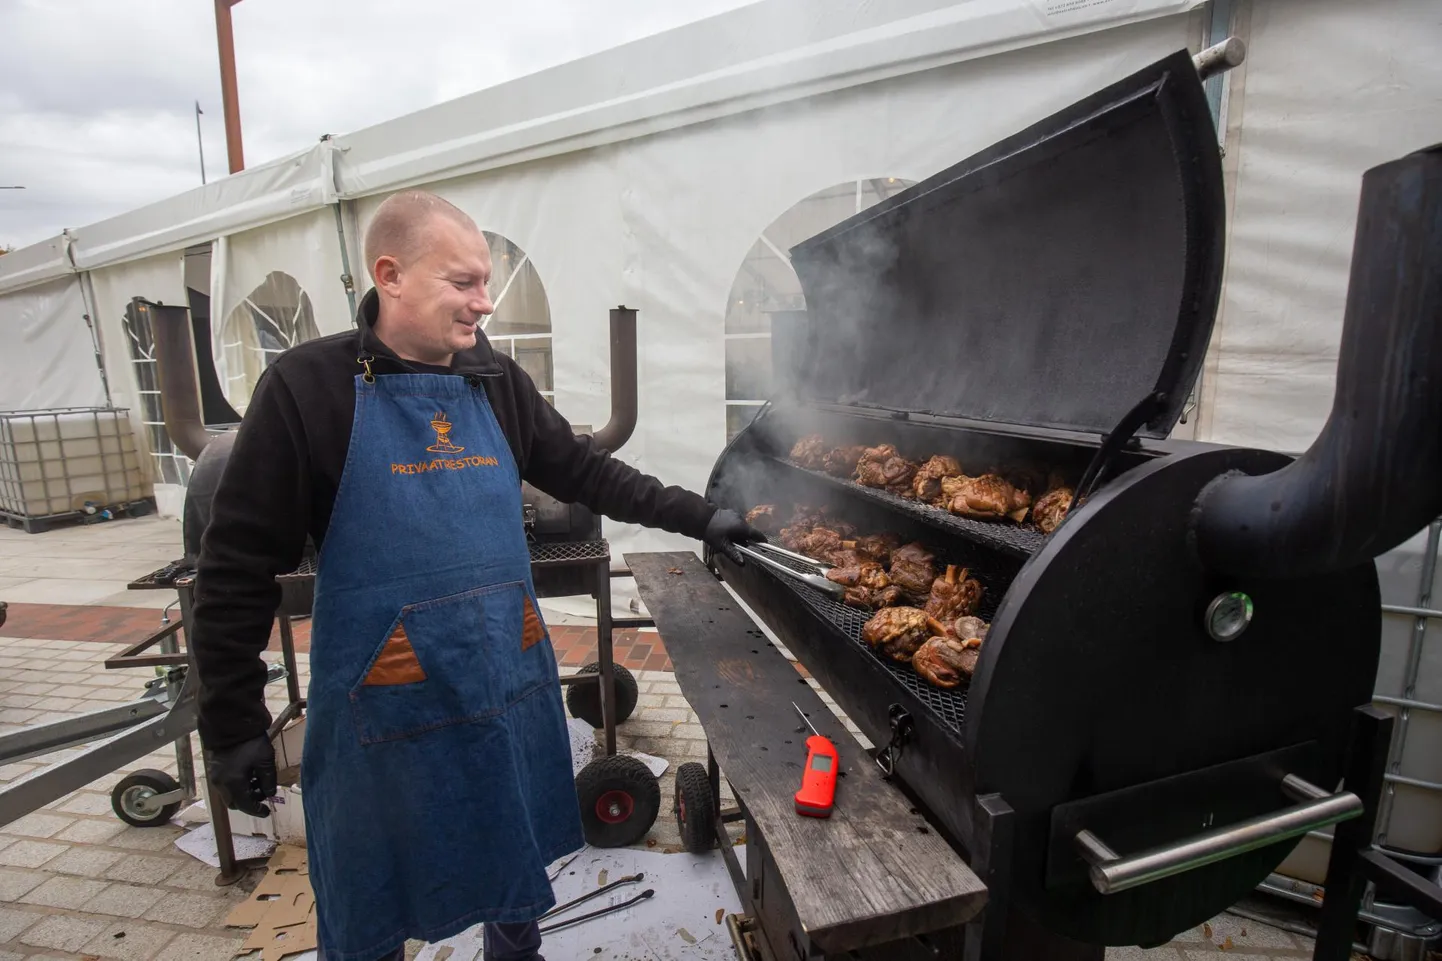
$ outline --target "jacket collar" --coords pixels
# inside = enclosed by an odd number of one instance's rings
[[[375,365],[382,370],[413,372],[413,368],[396,354],[375,334],[374,325],[378,315],[379,299],[373,286],[363,297],[357,310],[356,323],[357,328],[356,343],[358,357],[368,355],[375,359]],[[451,367],[458,375],[496,376],[503,372],[500,362],[483,331],[478,330],[476,346],[455,355]]]

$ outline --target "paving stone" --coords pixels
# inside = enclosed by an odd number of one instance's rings
[[[61,812],[79,815],[106,816],[113,816],[113,807],[109,795],[85,791],[72,795],[56,803],[54,809]]]
[[[43,883],[48,878],[45,873],[24,869],[0,868],[0,903],[11,903],[19,901],[22,897]]]
[[[4,951],[0,951],[0,961],[26,961],[26,956],[20,954]]]
[[[2,693],[0,697],[0,708],[11,709],[19,709],[31,707],[41,698],[36,695],[26,695],[11,693]]]
[[[125,856],[122,852],[93,847],[74,847],[45,864],[46,872],[71,875],[98,879],[105,877],[105,872]]]
[[[156,827],[146,828],[127,827],[107,842],[111,846],[133,850],[157,852],[173,848],[175,840],[183,834],[183,830],[172,825],[164,825]]]
[[[163,899],[147,910],[143,915],[145,919],[159,922],[196,928],[205,928],[222,922],[224,918],[234,907],[233,903],[220,896],[211,896],[165,892]]]
[[[1212,944],[1220,944],[1230,937],[1236,949],[1294,949],[1298,947],[1296,940],[1287,932],[1261,923],[1251,921],[1228,914],[1223,914],[1209,921]]]
[[[165,896],[166,892],[152,888],[126,884],[113,884],[80,907],[82,911],[92,914],[104,914],[127,918],[139,918],[153,907]]]
[[[61,915],[50,915],[29,927],[20,938],[21,942],[32,946],[49,948],[72,953],[80,953],[83,947],[105,929],[107,922]]]
[[[654,707],[642,707],[636,716],[641,720],[650,720],[674,722],[686,722],[690,716],[689,709]]]
[[[82,818],[77,820],[70,826],[54,835],[52,839],[87,844],[106,844],[117,835],[127,829],[127,825],[114,816],[105,819],[95,818]]]
[[[251,879],[245,879],[232,886],[218,886],[215,882],[219,873],[218,869],[191,858],[186,858],[183,866],[164,880],[165,887],[212,894],[218,892],[230,897],[243,889],[248,891],[253,885],[247,886]],[[252,879],[257,879],[265,873],[258,868],[249,872]],[[245,896],[242,892],[240,900]]]
[[[36,868],[67,850],[69,846],[49,842],[24,839],[18,840],[0,850],[0,864],[16,867]]]
[[[21,933],[41,919],[44,915],[23,909],[0,905],[0,943],[8,944],[19,937]]]
[[[242,934],[233,938],[185,933],[177,936],[153,961],[228,961],[241,950],[246,935]]]
[[[77,910],[85,903],[98,895],[108,886],[107,882],[66,876],[51,877],[51,878],[24,896],[21,900],[24,903],[64,909]]]
[[[618,736],[635,737],[664,737],[670,734],[675,722],[666,720],[647,719],[643,720],[629,720],[623,725],[618,727]]]
[[[180,856],[175,858],[151,856],[127,855],[106,870],[105,877],[115,880],[141,884],[158,884],[170,877],[186,864]]]
[[[703,726],[698,723],[688,723],[677,724],[671,731],[671,737],[682,739],[705,740],[705,732]]]
[[[110,925],[85,946],[84,953],[106,958],[120,959],[124,961],[148,961],[176,936],[175,932],[139,921],[130,921]]]
[[[1146,950],[1136,947],[1120,947],[1108,948],[1105,953],[1105,961],[1180,961],[1181,957],[1177,948],[1169,945],[1158,948]]]
[[[71,825],[75,818],[52,812],[42,812],[36,811],[8,824],[5,829],[7,834],[35,838],[50,838]]]

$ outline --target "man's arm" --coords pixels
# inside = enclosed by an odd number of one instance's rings
[[[699,495],[678,486],[669,486],[598,449],[590,436],[577,436],[568,422],[544,399],[520,365],[512,365],[509,370],[516,379],[516,402],[523,416],[528,416],[534,426],[529,462],[524,469],[525,480],[562,501],[580,503],[593,511],[624,523],[637,523],[703,540],[715,509]]]
[[[189,640],[200,675],[199,730],[207,749],[222,750],[263,735],[272,720],[264,700],[266,668],[260,657],[268,645],[281,594],[275,576],[296,569],[305,549],[311,502],[309,456],[305,433],[294,397],[274,367],[263,373],[248,407],[212,503],[211,517],[203,538],[197,571],[194,638]]]

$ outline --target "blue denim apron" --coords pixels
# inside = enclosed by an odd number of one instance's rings
[[[439,941],[479,923],[533,920],[555,904],[545,867],[584,844],[554,650],[537,608],[522,520],[519,471],[478,378],[431,374],[357,376],[355,414],[346,463],[318,564],[310,656],[311,672],[302,780],[311,879],[317,903],[318,931],[329,961],[373,961],[412,938]]]

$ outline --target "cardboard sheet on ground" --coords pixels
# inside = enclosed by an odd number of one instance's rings
[[[274,961],[303,952],[311,952],[317,945],[315,902],[309,879],[307,854],[303,847],[281,844],[269,861],[267,873],[244,903],[237,906],[226,919],[227,926],[253,928],[243,945],[244,952],[260,950],[262,961]]]
[[[542,954],[551,959],[585,958],[589,961],[734,961],[736,953],[725,924],[725,916],[742,910],[720,852],[702,855],[666,854],[636,849],[596,849],[588,847],[562,868],[553,885],[558,905],[620,878],[641,873],[644,880],[625,885],[545,921],[542,926],[603,909],[609,905],[624,902],[651,888],[653,897],[621,911],[543,935]],[[415,961],[483,961],[481,926],[475,926],[459,936],[422,947]],[[744,847],[735,850],[744,863]],[[552,873],[566,861],[551,866]]]

